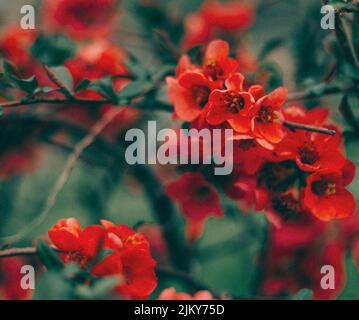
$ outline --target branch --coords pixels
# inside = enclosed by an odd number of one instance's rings
[[[188,271],[190,262],[189,255],[189,248],[185,243],[185,239],[183,239],[182,235],[178,230],[178,224],[176,210],[171,200],[164,191],[161,182],[150,168],[149,166],[141,165],[136,165],[131,168],[133,173],[133,174],[142,185],[147,195],[152,207],[153,214],[155,215],[156,219],[163,229],[163,235],[169,248],[169,252],[171,259],[175,266],[184,271]]]
[[[175,270],[169,267],[165,266],[156,266],[156,272],[159,276],[177,278],[183,281],[190,287],[194,290],[211,290],[207,286],[198,281],[194,278],[188,273],[181,271]],[[0,250],[0,258],[6,258],[18,256],[33,256],[37,255],[37,247],[25,247],[23,248],[11,248],[3,250]],[[60,250],[53,246],[50,247],[57,252],[65,252]]]
[[[290,93],[287,98],[287,102],[291,102],[301,100],[320,98],[326,96],[335,94],[339,94],[358,91],[359,89],[354,83],[350,82],[346,83],[336,83],[328,85],[329,84],[323,83],[319,84],[309,89],[297,92]]]
[[[32,256],[37,255],[37,251],[36,247],[26,247],[24,248],[11,248],[3,250],[0,250],[0,258],[5,258],[17,256]],[[62,252],[60,250],[53,246],[51,246],[52,249],[58,252]]]
[[[359,7],[355,4],[348,4],[348,5],[338,8],[334,11],[339,14],[344,13],[358,13],[359,11]]]
[[[98,100],[84,99],[75,98],[71,99],[33,99],[24,101],[18,100],[7,102],[2,102],[0,105],[4,108],[12,108],[29,105],[40,104],[75,104],[87,106],[101,106],[104,104],[113,104],[112,102],[105,99]]]
[[[0,258],[4,258],[18,256],[25,256],[36,255],[36,248],[34,247],[28,247],[26,248],[14,248],[2,250],[0,252]]]
[[[283,125],[290,129],[294,131],[297,130],[303,130],[311,132],[315,132],[330,135],[335,135],[336,133],[336,131],[334,130],[321,127],[317,127],[315,126],[302,124],[289,121],[283,121]]]

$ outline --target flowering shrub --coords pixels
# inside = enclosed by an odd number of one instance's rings
[[[335,6],[335,33],[318,27],[291,25],[297,32],[283,35],[283,23],[272,13],[293,14],[279,4],[275,9],[265,1],[202,1],[198,7],[191,1],[163,2],[137,0],[124,4],[116,0],[42,0],[38,7],[39,22],[35,29],[23,30],[16,23],[5,26],[0,38],[1,71],[0,84],[0,298],[5,299],[123,299],[196,300],[256,298],[298,299],[306,292],[313,299],[359,298],[359,290],[352,284],[359,280],[359,223],[356,202],[356,143],[359,136],[359,126],[355,110],[359,89],[359,25],[358,4],[353,1],[328,1]],[[156,120],[159,127],[171,126],[174,139],[160,131],[153,142],[150,134],[134,141],[134,132],[142,132],[148,120]],[[168,161],[167,165],[156,165],[151,153],[158,146],[168,158],[174,149],[185,162]],[[128,148],[147,144],[148,161],[127,161]],[[23,286],[22,265],[35,266],[36,289]],[[219,158],[234,164],[230,174],[217,175],[211,160]],[[320,12],[319,1],[312,7],[303,5],[311,22],[311,11]]]

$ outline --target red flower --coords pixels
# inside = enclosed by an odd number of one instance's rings
[[[267,143],[265,144],[265,148],[260,142],[265,142],[258,139],[253,139],[253,137],[246,135],[234,135],[233,154],[233,158],[236,168],[240,170],[247,175],[251,175],[255,174],[265,161],[269,159],[271,151],[267,149],[273,149],[273,146]]]
[[[13,62],[19,70],[23,76],[28,77],[34,74],[30,74],[34,61],[32,57],[29,52],[30,47],[34,42],[36,37],[36,33],[31,30],[23,30],[17,26],[13,26],[6,29],[3,34],[0,41],[0,47],[2,55],[7,59]]]
[[[50,86],[51,84],[40,63],[33,58],[30,52],[31,47],[36,39],[36,32],[33,30],[24,30],[16,26],[11,26],[5,30],[0,39],[0,50],[2,57],[3,57],[13,63],[17,70],[19,78],[28,78],[35,75],[38,81],[40,86]]]
[[[209,43],[207,47],[205,52],[204,59],[202,67],[204,72],[206,76],[210,77],[213,81],[219,80],[223,80],[233,73],[237,71],[238,67],[238,62],[234,59],[229,57],[230,49],[228,43],[222,40],[214,40]]]
[[[317,276],[312,283],[314,283],[313,288],[314,299],[333,299],[341,292],[345,285],[346,280],[345,263],[345,252],[343,244],[339,239],[333,239],[328,242],[324,247],[321,253],[321,261],[319,265],[313,266],[315,258],[311,256],[308,260],[308,271]],[[324,275],[320,273],[320,268],[325,265],[329,265],[333,267],[335,271],[334,276],[334,283],[335,285],[333,289],[323,289],[321,286],[321,279]],[[311,272],[311,265],[313,268]]]
[[[72,218],[60,219],[48,232],[49,237],[54,245],[60,250],[67,252],[60,255],[65,263],[73,261],[79,263],[83,268],[91,259],[95,258],[98,252],[101,248],[105,233],[105,231],[103,227],[96,225],[89,226],[82,230],[80,225],[76,219]]]
[[[144,223],[146,224],[142,224],[139,228],[138,231],[142,232],[148,240],[150,244],[152,254],[157,262],[161,262],[165,264],[168,263],[169,253],[167,244],[163,236],[162,226],[155,224]]]
[[[103,220],[102,223],[104,226],[107,234],[104,246],[115,251],[107,256],[93,268],[92,272],[97,276],[119,276],[120,280],[119,284],[116,286],[115,291],[125,298],[147,298],[157,286],[157,279],[154,271],[154,267],[156,263],[153,259],[151,255],[149,243],[143,233],[137,233],[130,228],[124,225],[115,225],[110,222]]]
[[[167,77],[168,91],[169,98],[174,105],[175,113],[179,118],[185,121],[192,121],[198,117],[206,108],[211,91],[214,87],[214,83],[206,78],[203,73],[198,70],[194,70],[192,71],[186,71],[181,74],[178,79],[171,77]]]
[[[120,13],[120,8],[117,0],[97,0],[93,1],[83,0],[45,0],[42,6],[42,15],[46,28],[52,31],[56,31],[65,32],[76,38],[91,37],[98,37],[105,36],[115,24]]]
[[[325,221],[333,219],[338,219],[347,217],[351,215],[355,208],[355,200],[352,194],[344,188],[353,180],[355,173],[355,166],[351,161],[347,161],[340,171],[337,171],[330,169],[321,170],[310,175],[307,179],[307,185],[304,192],[303,205],[306,207],[318,218]]]
[[[293,105],[283,110],[283,113],[286,120],[300,123],[325,127],[337,130],[336,136],[330,136],[319,133],[314,133],[301,130],[293,131],[286,129],[286,137],[276,147],[275,154],[282,159],[290,159],[295,160],[300,169],[309,172],[321,169],[339,169],[344,166],[345,160],[342,143],[342,138],[338,128],[324,123],[329,113],[328,109],[324,108],[318,108],[308,111],[303,107],[299,105]]]
[[[269,94],[259,99],[255,104],[253,111],[252,126],[252,130],[255,137],[264,139],[271,143],[277,143],[281,141],[283,137],[282,121],[282,117],[281,108],[285,101],[287,96],[287,91],[284,87],[280,87]]]
[[[311,110],[306,110],[306,108],[299,104],[293,104],[283,109],[283,113],[285,120],[305,124],[315,125],[320,126],[325,122],[329,115],[329,109],[322,107],[317,107]]]
[[[37,167],[37,163],[39,159],[42,149],[37,145],[31,141],[27,141],[28,145],[24,146],[20,146],[16,148],[12,148],[4,153],[5,154],[0,154],[0,180],[5,180],[10,178],[16,176],[33,171]]]
[[[276,149],[275,153],[280,157],[284,159],[294,159],[301,170],[310,172],[322,169],[340,169],[345,164],[345,156],[344,158],[341,142],[341,135],[336,128],[337,134],[334,136],[325,135],[321,133],[317,133],[302,131],[298,131],[294,133],[289,133],[282,141]]]
[[[183,43],[186,48],[189,48],[202,43],[208,42],[216,34],[226,35],[230,32],[240,32],[249,27],[254,22],[254,9],[251,5],[237,1],[220,2],[211,0],[204,3],[200,9],[200,10],[187,16],[185,19],[185,35]]]
[[[116,78],[116,76],[128,76],[128,71],[125,65],[127,58],[126,54],[123,49],[104,40],[98,40],[81,47],[77,51],[76,56],[66,62],[66,66],[70,71],[73,78],[75,86],[79,84],[80,81],[84,79],[93,80],[98,80],[107,76],[115,76],[113,83],[116,90],[120,90],[123,86],[129,82],[129,80],[120,77]],[[103,97],[93,91],[87,90],[83,90],[76,94],[79,97],[95,98],[99,99]]]
[[[244,134],[250,130],[250,120],[249,115],[252,105],[252,98],[250,94],[246,92],[243,92],[244,75],[237,73],[230,76],[225,82],[227,90],[213,90],[209,98],[209,108],[207,118],[208,123],[214,125],[218,125],[226,121],[228,121],[232,128],[236,131]]]
[[[249,212],[258,209],[256,208],[258,197],[262,196],[260,192],[259,194],[256,189],[256,178],[252,176],[241,176],[236,179],[228,185],[225,189],[226,195],[232,199],[238,202],[240,209],[245,212]],[[262,205],[259,209],[260,210],[264,209]]]
[[[197,292],[193,295],[192,295],[185,293],[177,293],[175,287],[170,287],[172,288],[167,288],[162,291],[158,297],[158,300],[214,300],[213,296],[210,292],[206,290],[202,290]]]
[[[130,75],[125,65],[127,56],[123,49],[104,40],[98,40],[87,45],[83,46],[78,49],[75,57],[67,61],[65,65],[69,69],[74,80],[75,87],[84,79],[95,81],[108,76],[112,76],[114,89],[117,91],[121,90],[130,80],[126,77]],[[108,104],[96,110],[87,110],[82,107],[62,110],[62,113],[67,119],[89,126],[102,115],[115,107]],[[127,107],[122,110],[105,130],[104,134],[110,137],[114,137],[123,130],[131,126],[138,118],[139,112],[135,108]],[[96,99],[104,99],[99,93],[89,89],[85,89],[75,94],[78,98]]]
[[[211,28],[205,20],[203,16],[200,12],[196,12],[186,16],[184,22],[185,31],[185,35],[183,39],[183,47],[187,49],[206,42],[210,40],[211,36]]]
[[[233,29],[238,30],[242,30],[247,28],[251,25],[254,20],[254,10],[252,6],[239,1],[230,1],[223,3],[216,1],[211,0],[205,3],[202,8],[202,13],[206,21],[212,26],[229,30]]]
[[[111,252],[93,267],[90,271],[96,276],[118,276],[119,281],[114,290],[117,293],[126,298],[147,298],[150,293],[154,290],[157,284],[157,279],[154,270],[155,262],[151,255],[149,243],[143,233],[137,233],[126,225],[115,225],[107,220],[102,220],[102,226],[96,225],[89,226],[82,230],[77,220],[73,218],[59,220],[48,232],[50,238],[56,247],[61,250],[66,252],[60,254],[65,263],[70,262],[75,262],[83,267],[87,267],[90,262],[94,261],[101,249],[107,249]]]
[[[186,173],[177,180],[169,184],[166,189],[169,196],[179,203],[181,210],[189,221],[187,228],[187,234],[191,240],[198,238],[202,231],[203,222],[211,215],[213,214],[218,217],[223,216],[223,209],[221,208],[219,196],[213,186],[207,182],[200,173],[195,172],[193,173]]]

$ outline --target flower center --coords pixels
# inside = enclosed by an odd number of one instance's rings
[[[195,197],[199,200],[203,200],[207,198],[209,196],[210,192],[210,188],[207,186],[201,186],[195,190]]]
[[[244,139],[239,142],[239,148],[240,148],[246,151],[247,150],[248,150],[255,147],[256,146],[256,142],[255,144],[254,139]]]
[[[224,95],[224,103],[231,113],[237,113],[244,108],[244,100],[242,96],[237,93],[230,91],[231,92],[226,92]]]
[[[65,255],[64,262],[66,263],[70,262],[74,262],[78,263],[81,267],[83,267],[87,264],[88,260],[89,259],[85,256],[79,251],[73,251],[71,252],[70,252]]]
[[[210,90],[208,87],[204,86],[200,86],[196,85],[197,86],[193,86],[192,91],[192,96],[196,105],[200,106],[202,108],[207,104],[209,95],[210,94]]]
[[[261,106],[258,112],[257,119],[259,121],[265,123],[269,123],[273,122],[278,119],[278,117],[276,113],[271,106]]]
[[[296,173],[292,163],[293,162],[287,161],[286,162],[276,163],[272,163],[268,162],[262,166],[258,174],[257,182],[258,186],[269,190],[273,190],[279,192],[283,192],[289,188],[295,182]]]
[[[216,61],[212,59],[210,59],[205,62],[205,64],[204,69],[206,74],[211,77],[214,79],[212,80],[217,80],[217,78],[223,76],[223,71],[221,67],[219,66],[218,65]]]
[[[298,149],[298,152],[300,156],[302,163],[306,164],[311,165],[318,161],[319,159],[319,155],[317,151],[315,149],[313,145],[308,146],[307,144],[307,146],[303,146]]]
[[[319,180],[321,181],[317,181],[313,182],[312,187],[312,192],[316,194],[316,195],[323,196],[323,195],[328,196],[336,194],[336,183],[323,180]]]
[[[281,217],[285,220],[287,220],[292,217],[296,215],[299,211],[299,203],[292,195],[288,194],[286,195],[279,195],[276,197],[272,199],[272,206],[275,211],[279,213]]]

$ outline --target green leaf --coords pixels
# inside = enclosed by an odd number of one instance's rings
[[[153,76],[154,81],[158,81],[165,78],[165,77],[169,75],[173,75],[175,72],[175,70],[176,66],[171,64],[167,64],[158,69]]]
[[[203,51],[204,45],[202,44],[200,44],[193,47],[187,51],[187,54],[193,63],[198,64],[200,64],[202,60],[203,55]]]
[[[335,18],[335,33],[342,52],[344,58],[347,63],[356,67],[357,62],[354,50],[353,45],[351,42],[351,38],[348,34],[343,21],[340,16],[341,15],[336,15]]]
[[[73,288],[70,282],[65,278],[61,272],[49,271],[41,274],[36,284],[36,289],[33,298],[35,300],[67,300],[72,299],[73,295]]]
[[[79,299],[88,300],[93,300],[106,299],[110,298],[112,289],[119,283],[119,278],[117,277],[104,277],[106,278],[98,279],[92,286],[84,285],[78,285],[75,290],[75,294]]]
[[[152,82],[148,81],[137,80],[139,81],[134,81],[125,86],[120,92],[119,91],[118,98],[119,100],[124,99],[131,99],[139,95],[152,87]]]
[[[347,253],[345,259],[346,281],[346,285],[345,287],[338,298],[338,299],[343,300],[358,300],[359,298],[359,274],[358,269],[356,265],[355,259],[350,255],[352,254]],[[359,149],[355,145],[355,150]]]
[[[42,241],[38,241],[37,244],[37,251],[40,258],[48,270],[62,270],[64,267],[64,265],[56,252],[51,248],[44,242]]]
[[[313,294],[312,290],[304,288],[297,292],[292,298],[292,300],[311,300],[313,298]]]
[[[92,288],[93,293],[96,298],[99,298],[104,297],[109,294],[110,291],[118,284],[119,284],[119,279],[118,275],[113,277],[105,277],[96,281]]]
[[[110,77],[105,77],[105,78],[92,82],[90,86],[89,87],[90,89],[98,91],[100,94],[111,101],[111,103],[116,104],[118,103],[118,98],[113,86],[112,78]]]
[[[81,80],[79,84],[78,84],[74,90],[75,93],[79,92],[87,88],[91,85],[91,81],[87,79],[82,79],[84,80]]]
[[[13,64],[6,60],[4,60],[3,63],[3,68],[5,72],[5,75],[9,76],[13,76],[17,77],[17,72],[16,68]]]
[[[60,34],[51,35],[40,34],[37,38],[30,50],[32,55],[38,60],[39,60],[44,64],[50,66],[58,66],[64,64],[65,61],[75,55],[76,49],[76,44],[64,35]]]
[[[133,60],[130,60],[126,65],[127,68],[131,75],[135,77],[137,79],[147,79],[149,78],[149,74],[147,70],[144,66],[139,64],[137,61]]]
[[[4,109],[0,104],[0,118],[3,114],[3,109]]]
[[[17,75],[17,71],[15,67],[10,63],[8,61],[4,60],[3,64],[3,68],[6,76],[13,85],[20,90],[25,92],[29,95],[32,95],[38,87],[38,83],[37,78],[33,76],[27,79],[20,79]]]
[[[69,92],[71,92],[73,88],[74,85],[72,76],[70,72],[67,68],[63,66],[58,66],[60,67],[51,67],[50,69],[65,87]]]

